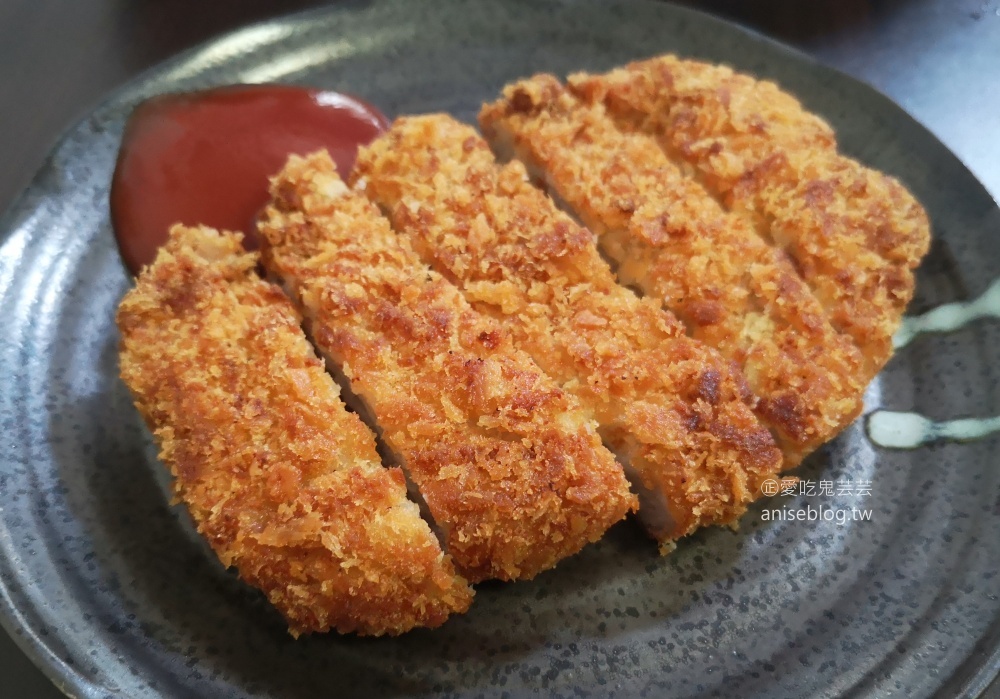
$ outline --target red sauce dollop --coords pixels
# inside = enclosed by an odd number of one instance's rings
[[[375,108],[356,98],[333,92],[281,85],[229,86],[205,91],[153,97],[136,107],[127,123],[112,182],[110,199],[112,223],[123,261],[133,273],[152,262],[172,223],[197,224],[245,232],[244,244],[249,250],[257,247],[254,220],[268,200],[268,178],[279,171],[291,153],[303,155],[326,147],[345,179],[352,168],[359,146],[368,143],[387,128],[388,120]]]

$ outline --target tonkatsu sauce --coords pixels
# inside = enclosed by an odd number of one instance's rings
[[[203,224],[222,229],[243,231],[247,249],[256,247],[254,220],[268,199],[268,178],[279,171],[290,154],[304,154],[326,147],[345,178],[353,165],[359,145],[368,143],[388,126],[387,119],[375,108],[358,99],[334,92],[280,85],[228,86],[211,90],[154,97],[137,106],[127,122],[112,182],[110,199],[112,223],[124,264],[134,273],[151,262],[173,223]]]

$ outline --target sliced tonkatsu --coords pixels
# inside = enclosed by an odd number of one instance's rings
[[[175,225],[154,263],[143,270],[116,314],[121,336],[121,374],[160,447],[160,457],[173,474],[176,495],[188,508],[198,528],[226,566],[234,566],[245,581],[262,590],[287,620],[292,635],[333,629],[368,635],[397,634],[418,626],[433,627],[468,608],[473,595],[413,503],[408,500],[402,471],[381,466],[372,432],[341,401],[338,390],[300,328],[301,318],[281,290],[256,276],[257,257],[242,250],[239,235]]]
[[[600,249],[617,264],[618,279],[660,300],[684,322],[691,336],[710,345],[741,368],[755,397],[755,412],[775,434],[789,468],[839,432],[860,414],[865,383],[862,357],[853,343],[830,325],[821,306],[783,253],[762,240],[744,219],[725,212],[717,201],[669,160],[650,135],[619,130],[599,103],[586,105],[548,74],[508,85],[499,101],[485,105],[479,116],[482,129],[493,148],[505,157],[515,156],[598,237]]]
[[[772,83],[739,74],[725,67],[664,56],[638,62],[602,75],[571,75],[568,87],[587,102],[601,102],[622,129],[651,133],[670,157],[683,166],[734,213],[745,218],[761,236],[786,251],[827,312],[834,327],[850,335],[865,357],[867,380],[891,357],[891,338],[914,291],[913,270],[929,248],[929,222],[924,210],[899,182],[838,153],[833,132],[822,120],[804,111],[799,103]]]
[[[508,334],[497,323],[475,311],[452,284],[426,266],[367,198],[344,185],[326,152],[303,158],[293,156],[272,182],[272,199],[259,224],[265,268],[280,280],[302,310],[314,342],[358,398],[423,499],[458,570],[470,580],[530,578],[597,539],[637,504],[620,467],[602,444],[591,419],[572,395],[559,388],[525,353],[514,348]]]
[[[470,127],[442,114],[398,119],[388,133],[360,152],[353,177],[356,187],[389,213],[396,229],[429,264],[457,285],[480,312],[499,318],[522,347],[599,422],[602,437],[627,467],[640,494],[640,518],[667,551],[676,539],[708,524],[733,524],[757,494],[760,483],[781,468],[781,454],[746,404],[743,380],[717,352],[686,336],[682,325],[653,299],[641,299],[618,283],[594,244],[593,235],[570,219],[530,183],[520,162],[499,167],[484,140]]]

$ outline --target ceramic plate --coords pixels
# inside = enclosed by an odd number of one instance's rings
[[[390,115],[443,109],[467,121],[507,81],[539,71],[597,70],[666,51],[722,62],[777,80],[835,126],[846,152],[901,178],[926,206],[934,222],[934,245],[921,270],[911,313],[981,293],[1000,269],[1000,211],[979,183],[931,134],[874,90],[760,37],[690,10],[648,2],[441,1],[434,8],[405,1],[342,5],[255,26],[210,43],[148,73],[114,95],[66,134],[28,190],[0,222],[0,435],[0,618],[22,647],[66,691],[78,697],[520,696],[856,696],[977,694],[995,673],[1000,625],[1000,469],[996,468],[1000,438],[892,452],[872,446],[860,420],[796,472],[806,481],[835,483],[834,493],[777,497],[756,504],[738,532],[703,530],[662,559],[631,521],[615,527],[603,541],[529,583],[480,585],[473,610],[440,628],[388,640],[323,635],[294,641],[261,596],[224,569],[195,534],[184,510],[169,505],[164,470],[117,374],[114,309],[130,282],[118,259],[108,220],[108,187],[124,119],[138,101],[153,94],[228,83],[284,80],[360,94]],[[897,354],[868,391],[868,410],[882,406],[946,418],[1000,413],[1000,325],[983,320],[951,334],[922,337]],[[869,521],[775,521],[770,512],[812,507],[869,509]],[[841,486],[870,482],[870,495]]]

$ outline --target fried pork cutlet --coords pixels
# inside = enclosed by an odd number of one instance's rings
[[[588,102],[602,102],[623,129],[655,134],[665,152],[688,170],[732,211],[746,219],[765,238],[786,251],[825,309],[834,327],[850,335],[865,357],[868,379],[891,357],[891,338],[914,291],[913,271],[929,246],[929,222],[923,209],[899,182],[837,153],[833,131],[822,120],[805,112],[796,100],[769,82],[755,80],[724,67],[665,56],[628,65],[602,76],[571,75],[569,88]]]
[[[124,297],[116,317],[121,333],[121,374],[160,447],[160,457],[173,473],[176,493],[225,566],[235,566],[244,580],[263,591],[284,616],[293,635],[331,629],[369,635],[398,634],[417,626],[439,626],[450,614],[467,610],[473,590],[459,577],[414,503],[407,500],[404,474],[380,465],[373,434],[341,402],[338,390],[299,327],[300,318],[282,291],[255,276],[256,255],[242,252],[239,235],[175,225],[154,263],[140,274],[136,287]]]
[[[755,412],[774,433],[790,468],[853,421],[862,408],[862,357],[852,342],[832,329],[820,305],[783,254],[764,242],[742,218],[728,214],[696,181],[686,177],[659,149],[654,139],[640,132],[619,132],[600,104],[586,105],[570,94],[554,76],[540,75],[507,87],[501,100],[484,106],[479,118],[486,137],[500,154],[516,156],[598,236],[601,250],[618,264],[618,279],[662,300],[687,326],[691,335],[740,365],[756,398]]]
[[[601,443],[595,426],[573,397],[554,384],[527,355],[512,346],[510,337],[497,323],[473,310],[454,286],[427,267],[364,196],[346,188],[326,152],[305,159],[293,157],[272,183],[272,201],[260,223],[265,267],[284,282],[306,317],[315,343],[350,384],[380,428],[384,440],[418,488],[460,572],[471,580],[530,578],[597,539],[637,504],[620,467]]]
[[[756,494],[760,483],[778,470],[782,459],[770,436],[743,402],[744,388],[728,363],[712,350],[686,336],[680,323],[651,299],[641,300],[618,283],[595,247],[592,234],[557,209],[545,195],[530,185],[521,163],[498,167],[486,143],[471,128],[443,115],[398,119],[388,133],[360,152],[353,177],[361,190],[391,214],[395,227],[429,263],[460,287],[477,309],[501,319],[513,334],[517,345],[531,354],[544,370],[575,395],[599,424],[601,435],[627,466],[640,493],[640,518],[667,551],[674,540],[705,524],[733,524]]]

